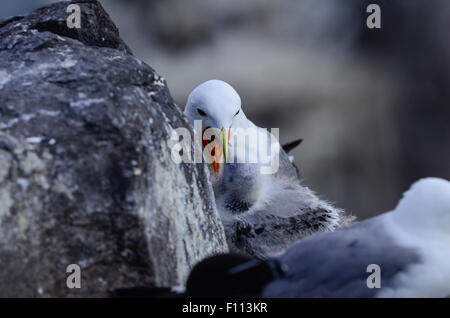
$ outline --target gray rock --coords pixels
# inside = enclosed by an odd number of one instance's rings
[[[183,284],[190,269],[197,261],[212,254],[227,251],[225,235],[215,204],[208,171],[205,165],[177,165],[171,159],[169,140],[172,129],[178,127],[190,128],[179,109],[173,102],[165,81],[152,68],[133,56],[119,36],[117,29],[98,1],[77,1],[82,11],[82,29],[68,29],[66,23],[68,3],[58,3],[39,9],[27,16],[12,18],[0,23],[0,296],[104,296],[110,289],[142,285],[158,286]],[[66,285],[68,264],[80,264],[82,289],[69,289]]]

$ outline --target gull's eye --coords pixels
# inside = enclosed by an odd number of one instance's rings
[[[239,114],[240,110],[238,110],[234,116],[237,116]]]
[[[206,116],[206,113],[200,109],[198,107],[197,109],[198,113],[202,116]]]

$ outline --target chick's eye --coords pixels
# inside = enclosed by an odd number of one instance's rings
[[[200,109],[197,109],[198,113],[202,116],[206,116],[206,113]]]
[[[239,114],[240,110],[238,110],[234,116],[237,116]]]

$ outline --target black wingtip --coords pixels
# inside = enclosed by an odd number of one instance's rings
[[[287,153],[288,153],[302,143],[303,139],[298,139],[287,143],[283,145],[282,146],[283,150]]]

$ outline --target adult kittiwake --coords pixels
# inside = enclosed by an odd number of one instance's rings
[[[403,196],[395,210],[358,223],[344,229],[331,233],[326,233],[308,238],[293,245],[277,260],[287,266],[288,270],[285,278],[273,281],[265,287],[263,295],[267,297],[450,297],[450,182],[437,178],[428,178],[417,181]],[[380,275],[377,283],[376,270]]]
[[[318,232],[333,231],[352,222],[353,217],[345,215],[343,211],[320,199],[309,189],[301,185],[298,170],[278,142],[277,138],[265,129],[260,128],[248,120],[241,106],[240,95],[228,84],[219,80],[210,80],[196,87],[189,96],[184,112],[188,119],[202,139],[203,146],[215,145],[210,153],[212,158],[212,179],[217,207],[224,223],[228,241],[232,250],[245,252],[259,258],[271,257],[282,253],[288,245],[302,238]],[[292,148],[292,144],[286,146],[287,150]]]

